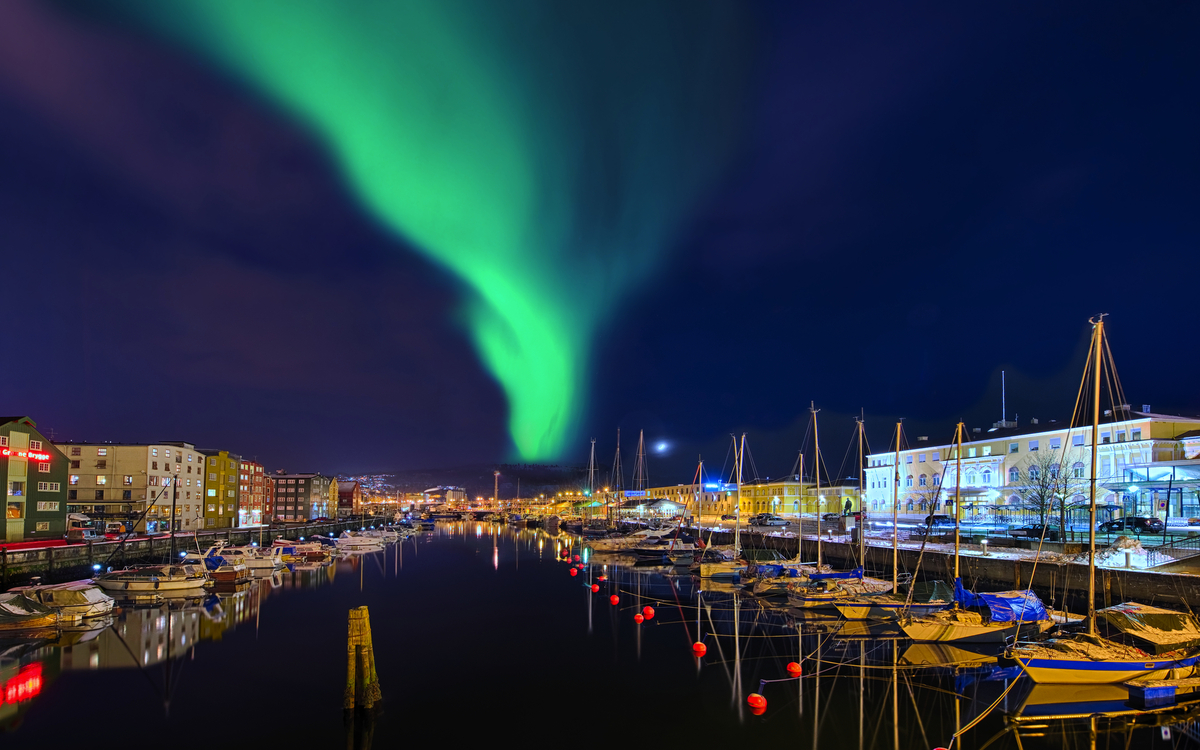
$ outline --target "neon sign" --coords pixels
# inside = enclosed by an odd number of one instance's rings
[[[19,450],[5,448],[0,450],[0,455],[11,457],[25,458],[44,461],[51,460],[50,454],[31,451]]]

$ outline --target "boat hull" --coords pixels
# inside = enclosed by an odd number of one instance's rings
[[[1126,660],[1111,660],[1101,661],[1013,656],[1015,660],[1032,681],[1041,684],[1116,684],[1135,679],[1164,679],[1172,676],[1172,671],[1183,669],[1190,670],[1197,663],[1197,658],[1134,661]]]
[[[1026,623],[968,623],[913,620],[913,621],[901,623],[901,627],[907,637],[920,642],[962,643],[987,644],[1000,644],[1017,637],[1027,638],[1046,631],[1054,624],[1050,621],[1042,621]]]

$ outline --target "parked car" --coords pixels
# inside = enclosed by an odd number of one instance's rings
[[[952,528],[956,525],[953,518],[947,515],[937,514],[931,514],[925,518],[924,523],[927,528]]]
[[[1161,519],[1131,516],[1121,518],[1099,524],[1098,530],[1105,533],[1123,532],[1146,533],[1160,533],[1164,531],[1165,525]]]
[[[822,515],[822,520],[829,522],[834,521],[838,521],[842,516],[838,513],[829,512]]]
[[[732,514],[721,514],[720,520],[724,521],[731,520],[736,520],[738,515]]]
[[[751,520],[751,525],[762,526],[785,526],[789,523],[786,519],[769,513],[764,513],[757,516]]]
[[[106,537],[98,532],[95,528],[89,527],[74,527],[67,530],[65,539],[68,544],[105,541]]]
[[[1038,524],[1028,524],[1026,525],[1009,529],[1008,534],[1013,537],[1020,537],[1036,539],[1042,539],[1054,542],[1059,541],[1061,537],[1060,531],[1058,527]]]

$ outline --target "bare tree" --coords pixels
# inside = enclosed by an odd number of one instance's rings
[[[1048,517],[1058,515],[1061,533],[1066,533],[1066,509],[1070,499],[1086,490],[1087,481],[1084,477],[1082,456],[1078,450],[1065,451],[1053,448],[1029,454],[1016,468],[1015,476],[1010,468],[1007,490],[1018,497],[1026,507],[1036,513],[1040,524],[1045,525]]]

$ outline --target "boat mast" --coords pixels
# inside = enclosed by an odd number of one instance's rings
[[[959,560],[960,548],[959,534],[960,526],[960,499],[961,475],[962,431],[965,424],[960,421],[956,427],[956,477],[954,502],[955,524],[954,575],[956,583],[960,576]],[[926,531],[927,535],[932,527],[931,523]]]
[[[810,409],[813,419],[814,441],[814,450],[815,458],[814,465],[816,492],[815,508],[817,537],[817,570],[820,571],[822,560],[821,525],[820,492],[820,466],[819,439],[817,429],[817,411],[815,407],[815,403],[810,401]]]
[[[1100,358],[1102,354],[1101,347],[1103,336],[1103,318],[1107,314],[1101,314],[1090,321],[1094,326],[1091,358],[1093,370],[1091,468],[1089,516],[1089,577],[1087,622],[1089,634],[1095,635],[1095,564],[1096,542],[1096,499],[1098,452],[1099,403],[1100,393]]]
[[[865,538],[866,514],[864,501],[865,489],[865,476],[863,446],[864,439],[864,428],[863,419],[860,415],[860,419],[856,417],[858,438],[859,476],[860,483],[859,494],[859,521],[857,525],[859,535],[860,563],[865,569]]]
[[[740,511],[742,499],[742,460],[744,453],[745,433],[742,434],[740,448],[735,437],[734,445],[736,456],[736,470],[737,500],[735,511],[735,530],[734,545],[735,553],[740,554]]]
[[[898,515],[900,472],[900,446],[902,422],[898,421],[896,427],[896,447],[894,461],[894,475],[893,479],[894,491],[894,497],[892,519],[892,563],[893,567],[892,582],[892,591],[895,592],[898,584]]]

